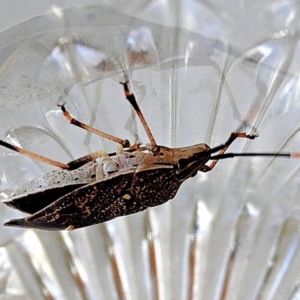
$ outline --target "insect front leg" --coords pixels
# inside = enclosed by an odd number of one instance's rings
[[[218,155],[221,155],[225,153],[229,147],[237,138],[241,138],[254,139],[259,136],[256,134],[248,134],[244,132],[232,132],[229,138],[226,142],[226,143],[219,146],[213,148],[209,150],[210,153],[214,153],[219,151]],[[211,171],[216,165],[217,164],[219,160],[217,160],[219,159],[215,160],[209,165],[203,165],[200,170],[200,171],[205,172]]]

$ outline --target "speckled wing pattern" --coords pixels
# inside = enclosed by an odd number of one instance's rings
[[[153,206],[161,204],[174,197],[180,185],[176,180],[173,168],[160,168],[162,169],[148,170],[136,173],[132,171],[124,174],[118,174],[117,176],[81,187],[63,196],[48,206],[26,218],[13,220],[5,224],[11,226],[35,228],[50,230],[74,229],[88,226],[104,222],[117,217],[132,214],[144,210],[149,206]]]
[[[137,172],[134,177],[133,182],[131,189],[134,196],[137,201],[148,207],[158,206],[175,197],[176,194],[181,184],[177,179],[174,172],[173,165],[172,168],[158,168],[150,170],[146,170],[141,172]]]
[[[63,196],[50,205],[25,219],[13,220],[5,224],[6,225],[54,230],[61,230],[73,225],[73,229],[88,226],[106,221],[116,217],[128,214],[126,210],[133,210],[138,211],[147,208],[139,205],[133,209],[133,198],[128,202],[122,197],[126,194],[130,193],[130,189],[133,176],[132,172],[106,180],[87,185]]]

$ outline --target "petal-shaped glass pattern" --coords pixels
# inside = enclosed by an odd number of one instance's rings
[[[297,152],[300,148],[300,108],[299,69],[300,63],[299,16],[300,4],[296,1],[201,1],[197,0],[173,1],[120,1],[58,1],[30,1],[20,15],[17,10],[24,2],[16,1],[0,5],[2,13],[0,38],[0,139],[15,145],[65,163],[98,150],[119,151],[117,144],[69,124],[58,105],[63,104],[76,119],[107,133],[134,143],[150,143],[147,134],[125,97],[120,82],[129,79],[131,88],[158,144],[170,147],[184,147],[204,142],[213,147],[224,143],[234,131],[260,133],[255,140],[237,140],[230,148],[230,152]],[[0,299],[191,299],[296,299],[300,297],[299,285],[300,242],[299,159],[248,157],[222,160],[211,172],[198,174],[184,183],[173,200],[142,212],[71,232],[51,232],[1,226],[0,245]],[[21,186],[56,168],[1,147],[0,152],[0,197],[5,201]],[[2,204],[0,211],[0,224],[25,215]]]

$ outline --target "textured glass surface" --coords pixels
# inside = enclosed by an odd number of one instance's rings
[[[57,105],[64,102],[71,114],[81,121],[116,136],[138,142],[148,143],[147,136],[124,96],[119,82],[128,76],[134,93],[157,142],[168,147],[182,147],[204,142],[211,146],[216,146],[226,141],[232,131],[258,132],[260,137],[253,141],[237,140],[230,148],[230,152],[300,151],[300,120],[299,81],[300,52],[299,43],[299,3],[295,1],[41,1],[20,2],[15,1],[0,3],[2,13],[0,39],[0,135],[1,139],[60,161],[66,162],[100,149],[113,153],[117,148],[116,144],[68,124]],[[300,249],[299,160],[252,157],[220,161],[213,171],[199,174],[184,183],[174,199],[165,204],[134,215],[116,219],[103,224],[70,232],[51,232],[17,229],[1,226],[0,245],[0,299],[242,299],[299,299]],[[13,190],[55,168],[15,153],[2,147],[0,151],[1,199],[8,199]],[[0,211],[1,224],[13,218],[20,218],[25,215],[2,204]]]

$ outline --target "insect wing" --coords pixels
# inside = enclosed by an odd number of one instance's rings
[[[79,188],[96,181],[96,174],[97,164],[92,162],[72,171],[64,170],[54,170],[37,179],[23,185],[14,192],[10,199],[4,201],[2,202],[13,208],[17,209],[26,213],[33,214],[46,207],[65,195]]]
[[[175,175],[173,166],[166,165],[165,167],[152,169],[153,170],[145,170],[137,172],[135,174],[132,186],[132,191],[134,198],[148,207],[156,206],[162,204],[171,199],[174,198],[181,184],[178,180]]]
[[[26,227],[50,230],[74,229],[88,226],[104,222],[119,216],[123,216],[141,211],[147,208],[147,207],[138,203],[131,194],[131,189],[134,173],[132,171],[125,174],[118,175],[103,181],[93,183],[77,189],[60,198],[49,206],[26,218],[13,220],[5,224],[9,226]]]
[[[35,192],[30,193],[9,199],[2,202],[10,207],[11,207],[19,210],[26,213],[33,214],[51,204],[61,197],[87,184],[71,184],[69,185],[53,187]]]

